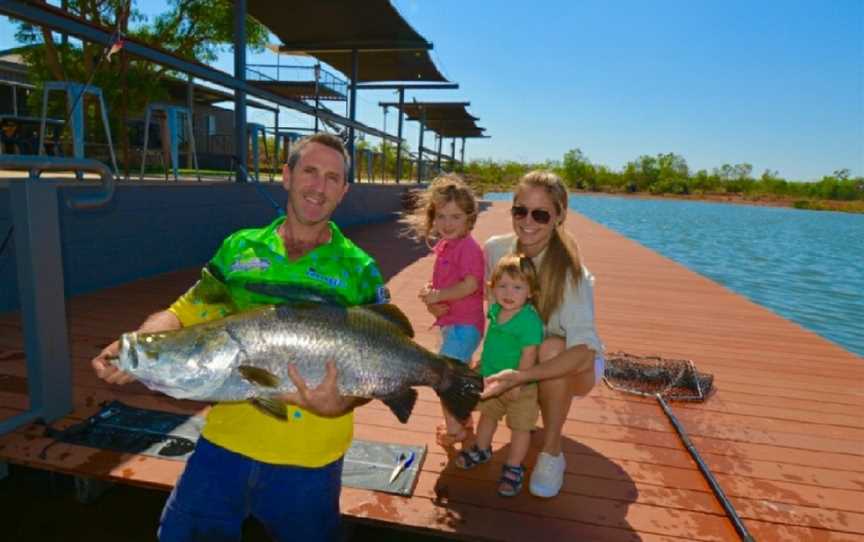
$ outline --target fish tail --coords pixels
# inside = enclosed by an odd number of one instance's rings
[[[480,395],[483,390],[483,379],[478,373],[459,361],[443,356],[444,368],[441,379],[435,390],[450,413],[459,420],[464,420],[468,418],[480,399]]]

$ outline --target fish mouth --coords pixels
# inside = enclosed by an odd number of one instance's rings
[[[127,353],[127,360],[131,369],[137,369],[139,364],[137,348],[135,348],[136,337],[134,333],[130,333],[122,335],[120,351]]]

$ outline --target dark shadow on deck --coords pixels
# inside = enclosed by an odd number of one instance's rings
[[[608,458],[589,447],[565,436],[562,445],[568,465],[562,489],[557,498],[545,499],[532,496],[529,491],[530,475],[536,463],[537,455],[542,447],[542,428],[532,434],[531,448],[524,462],[527,469],[524,485],[520,494],[511,498],[497,496],[498,481],[509,452],[509,444],[494,450],[491,461],[467,471],[454,466],[455,451],[449,451],[450,460],[435,484],[436,503],[449,511],[453,521],[451,525],[458,536],[461,524],[476,515],[478,506],[536,516],[546,522],[542,536],[554,541],[556,531],[573,540],[620,539],[638,541],[641,537],[626,520],[629,504],[637,502],[639,493],[636,485],[626,472]],[[582,462],[592,464],[592,476],[578,475],[574,466]],[[518,520],[515,516],[507,525],[492,528],[503,531],[515,527]],[[536,530],[534,536],[541,536]]]

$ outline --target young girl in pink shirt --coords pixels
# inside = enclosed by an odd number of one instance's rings
[[[416,208],[403,219],[415,237],[428,240],[438,239],[432,249],[436,256],[432,280],[420,290],[419,296],[436,319],[436,325],[440,327],[442,339],[440,354],[469,364],[481,340],[485,324],[482,286],[484,282],[485,261],[482,249],[470,234],[476,221],[478,210],[477,200],[471,190],[458,175],[448,174],[437,177],[419,196]],[[438,427],[438,440],[442,445],[451,446],[468,438],[472,430],[471,419],[459,421],[442,406],[445,423]]]

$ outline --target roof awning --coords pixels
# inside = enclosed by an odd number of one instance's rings
[[[437,69],[427,51],[403,51],[359,51],[357,82],[398,81],[423,81],[446,82],[447,80]],[[352,54],[348,52],[310,52],[309,54],[330,65],[350,78],[352,71]]]
[[[432,61],[428,53],[432,46],[406,22],[388,0],[365,0],[361,2],[354,0],[293,0],[289,2],[274,2],[270,0],[247,0],[247,12],[268,28],[282,41],[281,52],[310,55],[334,67],[348,77],[352,74],[352,51],[359,51],[357,82],[386,81],[447,81]]]
[[[489,138],[490,136],[484,134],[485,128],[478,127],[473,129],[450,129],[446,128],[435,132],[440,136],[446,138]]]
[[[432,131],[441,137],[456,137],[454,138],[487,137],[482,133],[486,130],[476,125],[478,118],[468,113],[466,106],[471,104],[467,102],[409,102],[402,104],[401,108],[409,120],[424,121],[426,129]],[[380,106],[394,107],[399,108],[399,103],[381,103]]]

